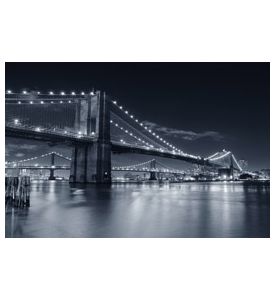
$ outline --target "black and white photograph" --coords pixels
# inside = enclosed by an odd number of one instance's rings
[[[5,121],[6,149],[6,237],[82,237],[86,238],[101,237],[195,238],[236,237],[269,237],[270,212],[269,119],[269,63],[6,63]]]
[[[3,0],[0,4],[0,59],[1,124],[2,202],[0,212],[0,299],[9,300],[76,300],[209,300],[275,300],[274,279],[275,260],[274,229],[274,117],[274,1],[233,0],[229,1],[211,0],[131,1],[123,0],[35,1]]]

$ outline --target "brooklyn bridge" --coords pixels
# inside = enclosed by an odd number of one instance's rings
[[[70,94],[63,92],[57,94],[52,91],[45,93],[37,91],[14,93],[8,89],[5,98],[6,119],[5,124],[6,136],[41,141],[51,144],[62,144],[73,148],[71,157],[67,157],[62,154],[54,152],[46,153],[39,156],[32,156],[26,159],[6,162],[6,169],[16,168],[21,169],[50,169],[50,179],[55,179],[54,172],[61,169],[70,170],[70,183],[110,183],[112,179],[112,171],[125,171],[146,172],[150,173],[150,178],[155,179],[157,174],[165,173],[176,174],[185,174],[184,170],[175,169],[165,165],[157,160],[157,157],[169,158],[215,169],[228,168],[233,172],[243,172],[234,154],[230,151],[222,150],[205,157],[186,152],[170,142],[149,127],[117,101],[102,91],[82,92],[78,93],[72,92]],[[152,159],[129,165],[119,166],[112,163],[112,153],[118,154],[135,153],[153,156]],[[50,163],[46,165],[28,164],[42,157],[50,157]],[[63,159],[64,163],[56,163],[55,158]]]

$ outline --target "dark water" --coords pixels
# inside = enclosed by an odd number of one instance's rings
[[[31,207],[23,209],[6,208],[6,237],[269,237],[270,211],[269,204],[270,192],[269,187],[261,187],[253,186],[245,187],[239,183],[189,183],[164,185],[152,184],[115,184],[110,187],[96,187],[92,185],[70,187],[67,182],[33,182],[31,189]]]

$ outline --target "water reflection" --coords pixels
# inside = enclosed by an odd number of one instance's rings
[[[6,216],[6,237],[269,237],[269,187],[246,187],[241,184],[219,183],[189,183],[165,185],[115,184],[109,187],[88,185],[75,185],[71,186],[66,182],[38,182],[32,184],[31,199],[31,205],[30,209],[7,211]]]

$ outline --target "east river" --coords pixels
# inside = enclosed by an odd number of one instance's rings
[[[270,237],[270,186],[247,186],[240,183],[219,182],[209,183],[194,182],[190,183],[160,184],[114,184],[110,186],[78,185],[70,186],[68,182],[42,181],[44,182],[31,182],[31,207],[22,209],[6,207],[6,237],[103,237],[155,237],[164,238],[173,237],[177,238],[184,237],[196,238],[217,237]]]

